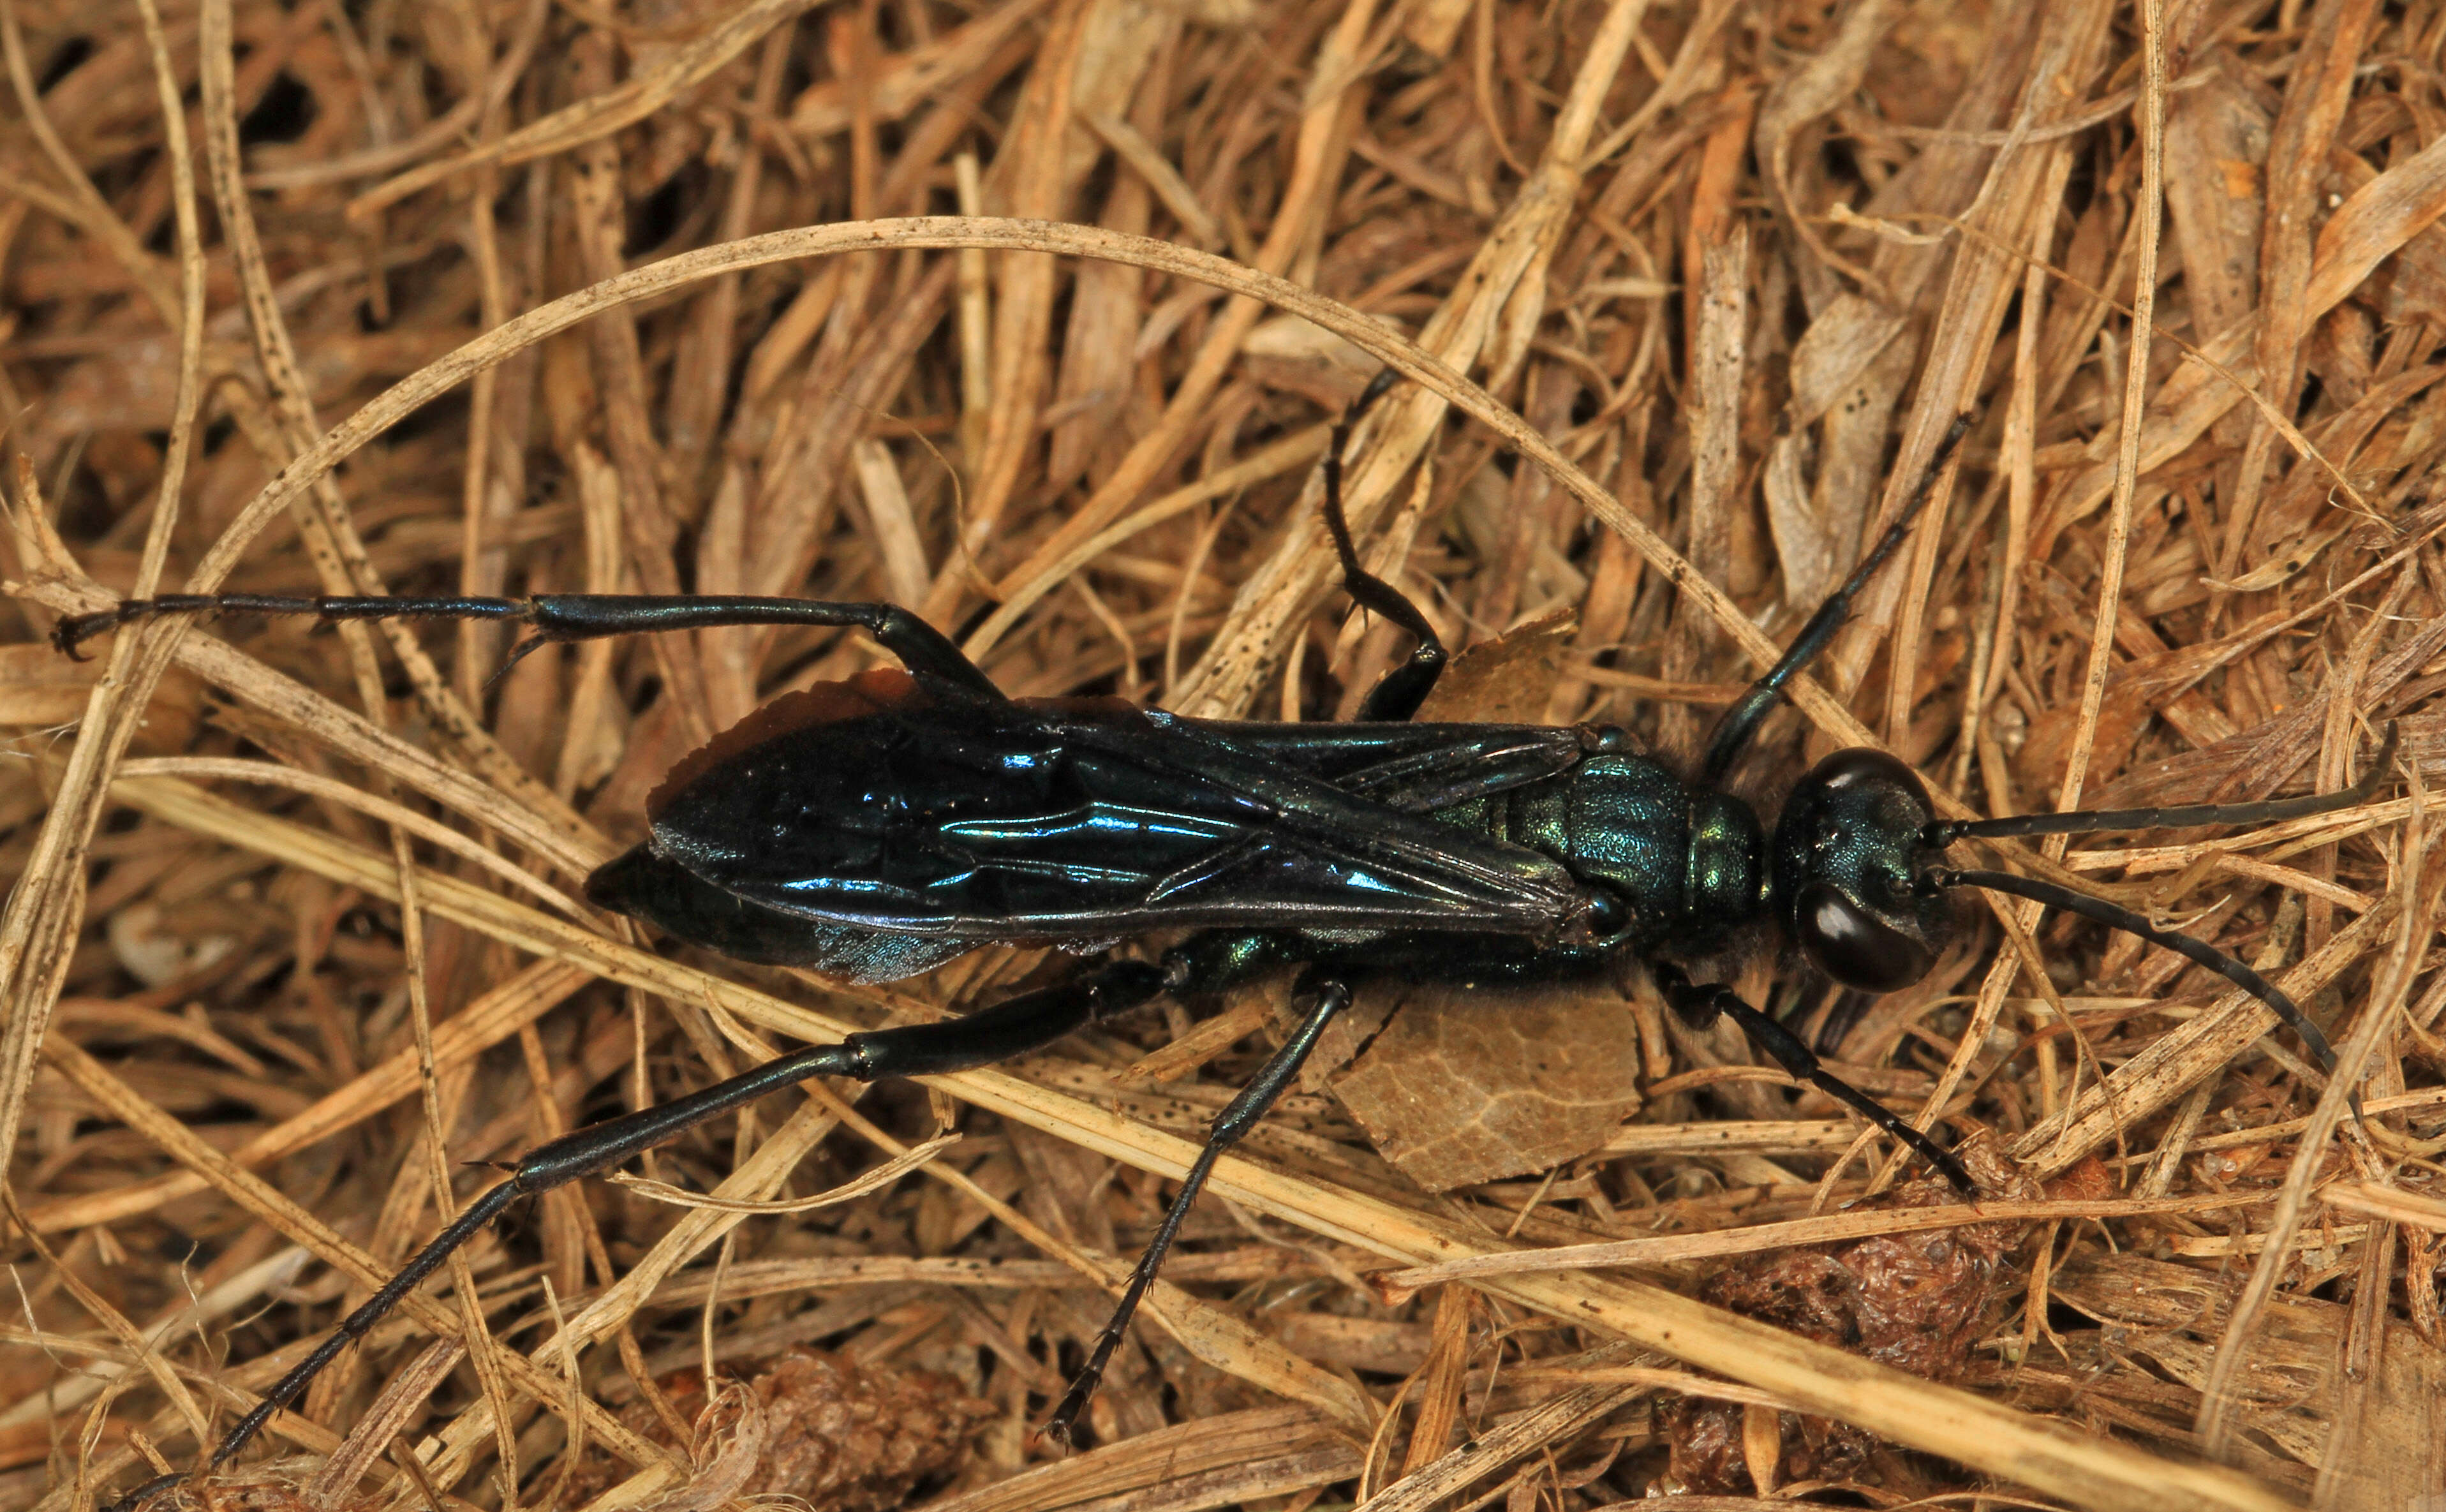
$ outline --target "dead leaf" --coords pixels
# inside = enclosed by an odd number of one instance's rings
[[[1563,670],[1564,658],[1577,626],[1576,613],[1566,609],[1522,625],[1496,639],[1466,648],[1450,663],[1415,717],[1418,722],[1538,723]]]
[[[1388,1161],[1421,1186],[1436,1191],[1541,1171],[1600,1146],[1614,1128],[1640,1108],[1638,1041],[1628,1001],[1611,987],[1576,983],[1494,987],[1459,984],[1391,984],[1364,994],[1385,1009],[1384,1026],[1328,1085]]]

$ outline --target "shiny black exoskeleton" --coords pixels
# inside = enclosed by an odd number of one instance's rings
[[[1483,976],[1561,975],[1627,953],[1704,960],[1777,921],[1814,964],[1846,985],[1886,992],[1924,975],[1945,929],[1941,901],[1910,891],[1931,809],[1916,776],[1881,751],[1841,751],[1801,781],[1770,844],[1747,803],[1681,778],[1617,728],[1369,723],[1286,726],[1185,720],[1108,701],[994,702],[933,678],[882,671],[783,699],[691,763],[649,801],[653,837],[590,879],[591,900],[733,957],[877,981],[921,973],[984,944],[1017,938],[1064,941],[1186,927],[1216,932],[1188,948],[1204,989],[1261,966],[1289,961],[1349,970],[1445,960]]]
[[[1945,940],[1947,889],[1972,885],[2038,898],[2129,930],[2218,971],[2267,1001],[2329,1064],[2327,1043],[2286,997],[2237,961],[2110,904],[2012,874],[1947,869],[1942,852],[1957,839],[2294,818],[2360,802],[2385,768],[2393,741],[2352,791],[2282,803],[1974,822],[1941,821],[1910,767],[1872,748],[1837,751],[1794,786],[1772,836],[1720,783],[1787,682],[1827,645],[1858,590],[1899,543],[1967,425],[1957,423],[1921,488],[1849,579],[1720,724],[1696,781],[1686,780],[1611,728],[1409,724],[1445,663],[1444,648],[1414,604],[1361,566],[1339,503],[1343,449],[1354,420],[1389,384],[1387,373],[1339,424],[1325,462],[1325,514],[1352,598],[1413,633],[1417,649],[1368,695],[1357,723],[1292,726],[1191,720],[1106,699],[1012,701],[934,628],[889,604],[574,595],[511,598],[164,596],[64,621],[54,635],[63,652],[111,627],[159,615],[239,612],[360,619],[404,614],[520,621],[538,642],[749,623],[862,627],[905,664],[777,699],[678,765],[648,802],[651,838],[589,878],[593,901],[732,957],[880,982],[910,976],[988,943],[1044,940],[1091,951],[1134,934],[1189,932],[1153,960],[1111,954],[1072,978],[954,1020],[870,1032],[797,1051],[684,1098],[576,1131],[528,1154],[292,1370],[217,1445],[210,1463],[224,1463],[330,1361],[513,1200],[608,1170],[698,1124],[813,1076],[934,1075],[1004,1061],[1164,993],[1210,991],[1269,965],[1300,964],[1303,1020],[1223,1114],[1049,1427],[1069,1430],[1215,1161],[1282,1095],[1360,977],[1374,971],[1525,978],[1643,962],[1674,1011],[1697,1029],[1728,1017],[1789,1073],[1844,1102],[1970,1192],[1964,1166],[1922,1131],[1828,1072],[1789,1030],[1722,985],[1686,974],[1752,934],[1777,935],[1834,981],[1873,993],[1901,989],[1927,973]]]

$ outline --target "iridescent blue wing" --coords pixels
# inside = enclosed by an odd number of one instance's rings
[[[1020,703],[987,701],[900,672],[876,672],[778,700],[680,766],[649,803],[651,856],[755,908],[853,928],[965,941],[1098,938],[1171,927],[1386,929],[1553,936],[1571,927],[1587,907],[1587,891],[1552,859],[1370,794],[1469,763],[1422,759],[1417,742],[1345,757],[1335,780],[1188,723],[1109,700]]]

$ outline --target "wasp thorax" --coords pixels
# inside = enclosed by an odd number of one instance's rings
[[[1926,852],[1919,832],[1933,815],[1925,788],[1910,767],[1880,750],[1857,747],[1836,752],[1818,764],[1794,789],[1776,830],[1771,861],[1775,902],[1783,924],[1810,961],[1844,986],[1873,992],[1891,992],[1920,979],[1932,965],[1944,939],[1947,912],[1942,898],[1916,891],[1912,880]]]

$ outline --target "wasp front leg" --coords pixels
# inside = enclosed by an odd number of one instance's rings
[[[1666,962],[1651,961],[1648,968],[1668,1004],[1684,1023],[1699,1031],[1711,1028],[1720,1016],[1730,1019],[1752,1043],[1767,1053],[1789,1076],[1827,1093],[1910,1148],[1966,1197],[1977,1197],[1976,1184],[1959,1159],[1868,1095],[1828,1071],[1816,1054],[1774,1018],[1747,1003],[1730,987],[1722,983],[1694,984],[1682,970]]]

